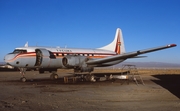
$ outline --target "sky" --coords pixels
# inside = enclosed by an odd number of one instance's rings
[[[110,43],[114,38],[116,29],[121,28],[123,35],[125,44],[126,52],[137,51],[137,50],[166,45],[174,43],[178,45],[176,47],[146,54],[147,58],[135,59],[130,59],[127,61],[151,62],[155,62],[180,63],[180,0],[0,0],[0,62],[3,62],[4,56],[8,53],[12,52],[14,48],[24,46],[25,43],[28,42],[30,46],[54,46],[80,48],[98,48],[106,45]]]

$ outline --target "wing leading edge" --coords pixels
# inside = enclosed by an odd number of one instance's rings
[[[156,51],[165,49],[170,48],[177,46],[176,44],[169,44],[169,45],[158,47],[152,48],[141,50],[136,51],[122,54],[117,55],[104,58],[98,59],[90,60],[86,62],[88,65],[94,65],[106,63],[118,60],[125,60],[129,58],[137,58],[140,56],[137,56],[143,54]]]

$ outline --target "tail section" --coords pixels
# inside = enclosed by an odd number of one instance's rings
[[[117,54],[121,54],[125,53],[125,48],[123,39],[122,32],[120,28],[117,28],[115,37],[113,41],[109,44],[103,47],[99,48],[100,49],[113,51],[117,53]]]

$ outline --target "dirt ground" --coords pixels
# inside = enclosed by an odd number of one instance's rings
[[[28,81],[24,83],[20,81],[20,76],[19,72],[6,72],[0,72],[0,111],[55,111],[100,111],[98,110],[107,111],[153,111],[179,111],[180,107],[180,73],[173,74],[163,73],[158,72],[157,74],[153,72],[153,74],[149,72],[145,74],[141,74],[142,79],[143,78],[145,85],[137,84],[131,80],[129,84],[125,81],[123,82],[119,80],[113,81],[106,81],[91,83],[93,82],[81,82],[65,84],[62,77],[65,75],[70,75],[70,73],[61,72],[57,74],[61,77],[57,80],[50,80],[49,78],[50,74],[39,74],[35,71],[29,71],[25,74]]]

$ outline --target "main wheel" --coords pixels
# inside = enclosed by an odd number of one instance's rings
[[[94,75],[86,75],[86,81],[96,82]]]
[[[58,75],[53,73],[53,74],[50,75],[50,79],[54,80],[58,79]]]

